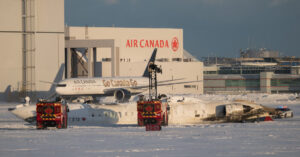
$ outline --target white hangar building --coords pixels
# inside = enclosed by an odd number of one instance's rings
[[[162,93],[173,94],[203,94],[203,64],[183,49],[183,29],[157,28],[128,28],[106,27],[66,27],[65,31],[66,45],[66,76],[70,78],[73,77],[102,77],[125,76],[141,76],[152,53],[155,47],[158,49],[156,59],[156,63],[162,67],[163,73],[158,75],[158,80],[175,80],[172,82],[181,82],[178,84],[167,86],[161,86],[157,89]],[[92,62],[85,62],[89,60]]]
[[[0,59],[1,57],[0,68],[1,73],[0,82],[0,101],[17,101],[26,95],[33,97],[39,97],[43,95],[49,95],[51,84],[43,83],[40,81],[54,82],[56,75],[58,79],[63,77],[57,75],[60,67],[64,66],[64,49],[65,45],[64,36],[64,0],[0,0]]]
[[[158,76],[159,80],[176,80],[180,82],[189,81],[194,82],[173,85],[169,86],[159,87],[161,93],[185,94],[194,93],[203,93],[203,73],[202,62],[199,62],[183,49],[183,29],[155,28],[126,28],[104,27],[64,27],[64,1],[60,0],[0,0],[0,57],[2,60],[0,64],[1,75],[0,80],[0,101],[17,101],[27,95],[33,98],[46,97],[54,93],[55,86],[50,82],[57,82],[62,79],[74,77],[98,77],[131,76],[141,76],[154,48],[158,48],[157,59],[157,64],[162,66],[163,74]]]

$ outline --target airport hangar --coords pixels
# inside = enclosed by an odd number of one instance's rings
[[[158,75],[158,80],[175,80],[172,82],[191,82],[159,87],[159,93],[174,94],[203,94],[203,63],[199,61],[183,49],[183,29],[157,28],[127,28],[105,27],[64,27],[64,1],[58,0],[22,0],[18,1],[2,0],[0,7],[0,34],[1,50],[0,57],[4,58],[0,64],[1,71],[0,98],[1,101],[15,101],[27,95],[33,98],[46,97],[54,93],[54,85],[50,82],[57,82],[65,78],[84,77],[103,77],[126,76],[141,76],[152,53],[154,48],[158,48],[156,63],[162,67],[163,73]]]
[[[66,75],[68,78],[73,77],[98,77],[131,76],[142,76],[147,64],[154,49],[157,48],[156,64],[162,67],[163,73],[158,75],[158,80],[173,80],[174,83],[179,82],[187,82],[191,81],[193,83],[183,83],[166,86],[160,86],[158,90],[160,93],[175,94],[203,94],[203,63],[196,60],[196,59],[183,49],[183,29],[157,28],[127,28],[105,27],[66,27],[65,33],[67,39],[65,43],[66,49]],[[92,62],[86,62],[86,60],[90,60]]]

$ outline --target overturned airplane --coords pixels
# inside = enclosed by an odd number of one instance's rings
[[[239,100],[224,102],[213,102],[207,103],[195,98],[188,98],[188,100],[178,101],[174,99],[170,100],[169,124],[178,125],[198,124],[205,123],[239,122],[250,122],[272,120],[272,117],[276,117],[276,110],[272,108],[266,107],[249,101]],[[69,104],[70,111],[68,117],[68,121],[69,125],[91,125],[95,126],[108,125],[137,125],[137,111],[135,102],[130,102],[130,103],[111,105],[100,105],[84,103]],[[9,110],[16,116],[30,123],[35,123],[36,109],[35,105],[22,104],[10,109]]]

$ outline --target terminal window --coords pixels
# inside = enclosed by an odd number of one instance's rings
[[[184,85],[184,88],[197,88],[197,85]]]

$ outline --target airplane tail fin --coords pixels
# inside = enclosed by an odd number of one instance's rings
[[[149,61],[147,65],[143,74],[143,77],[149,77],[149,70],[148,69],[150,68],[148,68],[150,64],[154,64],[156,56],[157,50],[157,48],[155,48]]]

